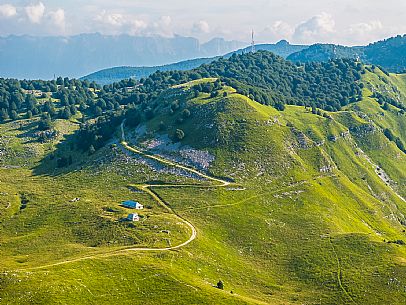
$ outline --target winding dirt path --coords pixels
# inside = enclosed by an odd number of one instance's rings
[[[133,185],[137,188],[147,193],[161,206],[169,212],[175,215],[190,228],[192,233],[188,240],[178,245],[165,248],[152,248],[147,251],[164,251],[177,249],[187,245],[195,239],[197,235],[197,231],[193,224],[180,215],[166,204],[152,189],[154,187],[189,187],[204,188],[227,187],[232,183],[219,178],[212,177],[193,168],[168,160],[162,157],[151,154],[129,145],[126,141],[124,128],[125,120],[120,124],[121,138],[121,145],[128,151],[159,162],[163,164],[187,171],[205,179],[215,182],[217,184],[207,185],[175,184],[149,184]],[[133,248],[126,251],[140,251],[141,248]]]
[[[180,244],[173,246],[161,248],[137,247],[128,247],[100,253],[70,259],[41,266],[17,269],[17,271],[28,271],[44,269],[51,267],[77,262],[90,259],[110,257],[111,256],[133,251],[142,252],[156,252],[176,250],[185,246],[192,242],[197,236],[197,231],[193,224],[180,215],[167,204],[164,201],[157,193],[152,190],[153,187],[184,187],[207,188],[213,188],[226,187],[232,184],[231,182],[218,178],[212,177],[195,169],[166,159],[140,150],[129,145],[125,140],[124,126],[125,122],[124,120],[120,126],[121,134],[121,145],[128,151],[142,156],[146,158],[152,159],[164,164],[184,170],[215,183],[210,185],[178,184],[138,184],[133,186],[148,194],[162,207],[170,213],[173,214],[190,229],[191,233],[190,237],[185,241]]]
[[[171,161],[159,156],[154,155],[128,145],[128,144],[125,140],[125,135],[124,128],[125,120],[120,126],[121,132],[121,143],[125,149],[129,151],[140,155],[147,158],[152,159],[164,164],[184,170],[197,175],[198,176],[206,179],[221,184],[219,185],[213,185],[210,187],[221,187],[228,186],[232,183],[222,179],[213,177],[203,173],[193,168]],[[152,187],[157,185],[151,185],[145,184]],[[173,184],[168,184],[167,186],[173,186]],[[178,186],[183,186],[181,185],[175,185]]]
[[[340,259],[333,243],[331,236],[329,238],[329,242],[332,248],[332,250],[336,259],[337,265],[337,281],[340,288],[344,293],[346,296],[352,303],[357,304],[356,302],[343,285],[342,280],[342,272]]]

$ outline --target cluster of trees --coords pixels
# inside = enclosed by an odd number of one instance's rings
[[[223,89],[222,82],[218,79],[214,82],[210,82],[202,83],[195,85],[191,88],[193,92],[194,97],[196,97],[201,93],[208,93],[212,96],[210,97],[214,97],[218,96],[219,92],[219,90]]]
[[[48,114],[51,119],[62,118],[69,118],[76,113],[78,106],[82,111],[89,107],[85,105],[96,98],[90,88],[95,86],[86,81],[64,79],[58,78],[57,80],[49,81],[35,80],[35,81],[8,79],[0,79],[0,121],[13,120],[20,118],[30,118],[36,115]],[[57,98],[58,102],[54,102]],[[59,107],[59,111],[55,108]]]
[[[335,111],[340,110],[342,106],[360,99],[362,86],[359,82],[364,66],[352,60],[338,59],[323,63],[293,64],[269,52],[259,50],[259,52],[240,55],[234,55],[228,59],[221,59],[190,71],[173,71],[157,72],[139,82],[133,79],[124,80],[113,84],[100,87],[94,83],[61,77],[52,81],[28,81],[8,80],[0,79],[0,120],[16,119],[23,114],[27,117],[48,113],[51,119],[60,118],[70,118],[78,110],[90,117],[96,117],[116,112],[121,109],[138,109],[142,116],[149,118],[153,117],[157,103],[154,103],[162,92],[173,85],[197,79],[209,77],[217,77],[223,82],[237,89],[239,93],[250,97],[263,104],[272,105],[282,111],[285,104],[291,104],[312,106],[329,111]],[[213,83],[207,83],[194,86],[191,91],[196,95],[200,92],[206,92],[216,96],[221,88],[221,81]],[[38,98],[31,94],[27,94],[28,90],[39,90],[51,98],[59,100],[57,111],[53,101],[43,104],[43,98]],[[138,115],[133,114],[137,112],[132,110],[134,120],[138,121]],[[385,102],[395,105],[397,101],[391,100]],[[380,95],[379,100],[390,99]]]
[[[375,70],[378,69],[382,71],[380,72],[383,72],[386,76],[390,76],[390,74],[386,69],[381,66],[371,65],[371,67],[367,66],[366,65],[365,69],[372,73],[377,71]],[[385,82],[385,79],[381,78],[380,79]]]
[[[398,108],[403,112],[406,111],[406,106],[400,102],[399,102],[387,95],[384,95],[379,92],[374,92],[372,96],[372,97],[377,99],[378,103],[382,106],[384,110],[388,110],[389,108],[389,104]]]
[[[174,85],[202,78],[213,77],[220,78],[220,82],[200,84],[192,87],[192,91],[195,96],[200,92],[207,92],[214,96],[221,89],[221,81],[237,89],[239,93],[249,96],[262,104],[271,105],[283,111],[284,104],[309,105],[315,104],[318,108],[330,111],[340,110],[342,106],[360,99],[362,86],[359,81],[363,72],[363,66],[359,63],[349,60],[337,59],[325,63],[293,64],[269,52],[260,51],[256,53],[235,55],[228,59],[220,59],[212,63],[204,65],[191,71],[172,71],[156,72],[147,78],[142,79],[138,82],[133,79],[126,80],[105,86],[97,93],[98,99],[103,101],[98,106],[104,111],[114,109],[123,106],[130,108],[137,108],[152,115],[156,106],[155,102],[163,91]]]
[[[406,67],[406,35],[398,35],[398,36],[391,38],[371,44],[364,48],[365,60],[367,62],[373,63],[377,65],[383,66],[392,72],[400,72],[405,71]]]
[[[94,123],[89,123],[89,122],[82,124],[76,138],[77,147],[85,151],[92,153],[103,146],[112,136],[122,121],[124,115],[120,112],[111,115],[98,117]]]
[[[78,148],[91,153],[100,148],[110,139],[115,131],[122,121],[122,113],[115,113],[114,115],[102,116],[97,118],[96,122],[92,123],[86,122],[88,123],[81,124],[79,131],[76,138],[76,141]]]
[[[10,119],[14,120],[18,118],[18,112],[20,108],[24,106],[25,102],[25,96],[22,94],[21,89],[20,82],[16,80],[10,80],[0,79],[0,122]]]
[[[404,144],[400,138],[395,136],[390,129],[386,128],[384,131],[384,135],[391,141],[395,143],[399,149],[405,153],[406,153],[406,148]]]
[[[203,66],[197,69],[201,75],[208,74],[212,77],[220,77],[228,84],[236,88],[239,93],[252,97],[258,102],[269,105],[291,104],[302,105],[314,103],[319,108],[331,111],[336,111],[351,102],[355,102],[361,98],[361,86],[359,81],[363,72],[362,65],[351,60],[338,59],[323,63],[293,64],[269,52],[262,51],[254,53],[239,55],[234,55],[229,59],[221,59],[208,65]]]
[[[94,150],[100,148],[109,139],[124,116],[120,104],[128,104],[130,109],[134,105],[128,102],[129,92],[124,91],[125,87],[135,85],[134,81],[124,81],[107,88],[102,88],[93,83],[78,80],[58,77],[60,78],[50,81],[35,80],[35,81],[8,79],[0,79],[0,122],[22,118],[39,117],[37,129],[41,131],[46,131],[52,129],[54,119],[69,119],[79,111],[83,114],[82,124],[76,140],[78,147],[84,150]],[[53,134],[49,132],[40,134],[40,141],[46,141],[48,136]],[[60,162],[65,164],[66,159]]]
[[[331,111],[337,111],[347,104],[361,99],[362,93],[361,75],[364,71],[362,65],[352,60],[338,59],[323,63],[293,64],[269,52],[259,50],[259,52],[240,55],[234,55],[228,59],[223,58],[190,71],[177,71],[157,72],[145,79],[141,79],[137,89],[127,98],[131,102],[137,104],[150,101],[157,97],[164,90],[173,85],[197,79],[211,77],[220,78],[223,82],[236,88],[239,93],[249,96],[261,103],[281,108],[286,104],[309,105],[313,103],[319,108]],[[197,85],[192,88],[194,92],[207,92],[216,88],[210,88],[206,85]],[[108,93],[123,87],[123,84],[118,83],[104,88]]]
[[[202,78],[215,77],[220,79],[228,85],[233,86],[240,93],[251,97],[262,104],[272,105],[282,110],[284,104],[309,105],[315,104],[319,108],[330,111],[337,111],[347,104],[361,99],[362,93],[361,75],[364,71],[362,65],[352,60],[338,59],[323,63],[293,64],[269,52],[260,51],[255,53],[235,55],[228,59],[221,59],[190,71],[174,71],[156,72],[145,79],[141,79],[138,84],[133,80],[128,80],[103,87],[102,92],[106,95],[118,99],[121,105],[132,104],[137,105],[151,102],[157,98],[163,91],[174,85]],[[219,83],[198,85],[191,88],[196,96],[199,92],[208,92],[212,93],[220,89],[221,84]],[[133,91],[129,92],[125,88],[135,86]]]
[[[220,79],[213,83],[205,83],[196,85],[191,88],[191,94],[197,97],[200,92],[210,93],[212,97],[216,96],[224,83],[233,87],[241,94],[248,96],[263,104],[271,105],[280,110],[284,110],[286,104],[294,104],[332,111],[337,111],[347,104],[361,99],[362,93],[361,74],[364,73],[362,65],[352,60],[338,59],[323,63],[293,64],[269,52],[260,51],[255,53],[235,55],[228,59],[221,59],[190,71],[159,71],[138,82],[133,79],[126,80],[105,86],[98,91],[95,103],[103,110],[124,109],[128,124],[135,126],[144,119],[149,119],[155,116],[160,105],[166,102],[159,99],[160,94],[171,86],[202,78],[215,77]],[[179,109],[179,103],[172,103],[170,107],[173,113]],[[179,137],[175,135],[178,140],[182,133],[178,132]],[[107,109],[100,106],[106,106],[100,100],[105,102]],[[185,113],[185,118],[189,115]]]

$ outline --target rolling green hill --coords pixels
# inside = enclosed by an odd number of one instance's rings
[[[120,83],[100,88],[74,80],[64,80],[54,96],[43,84],[35,84],[47,97],[36,99],[35,107],[39,112],[31,117],[25,116],[30,101],[18,108],[18,119],[4,119],[0,126],[0,302],[7,304],[158,304],[404,304],[406,281],[406,156],[395,140],[406,143],[404,106],[406,94],[406,77],[348,61],[337,61],[332,64],[315,64],[307,68],[290,64],[266,52],[231,57],[189,72],[163,72],[153,74],[142,83]],[[49,115],[53,137],[38,138],[38,122],[53,110],[46,102],[53,104],[56,114],[70,105],[70,99],[78,111],[67,118]],[[141,222],[122,221],[131,211],[119,205],[128,199],[140,201],[146,208],[140,211]],[[322,82],[314,97],[302,91],[318,76]],[[5,92],[2,99],[7,101],[7,114],[13,110],[9,98]],[[339,94],[344,103],[330,110]],[[74,99],[75,94],[84,100],[82,108]],[[7,92],[18,86],[8,81]],[[348,88],[357,92],[357,98],[353,100]]]

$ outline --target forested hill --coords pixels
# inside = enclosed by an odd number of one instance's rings
[[[337,60],[324,63],[312,63],[304,65],[295,65],[272,53],[263,51],[251,54],[241,55],[233,55],[229,60],[221,59],[209,65],[204,65],[194,71],[202,76],[220,77],[242,94],[251,96],[257,101],[263,104],[276,106],[280,108],[283,104],[312,105],[331,111],[339,110],[343,105],[359,100],[361,93],[361,86],[359,82],[363,68],[361,64],[351,60]]]
[[[331,111],[339,110],[343,106],[360,98],[361,88],[359,81],[364,70],[362,64],[349,60],[337,60],[324,63],[314,63],[303,65],[295,65],[272,53],[264,51],[260,51],[252,54],[234,55],[228,59],[221,59],[193,70],[187,71],[177,71],[157,72],[137,83],[135,80],[127,80],[102,87],[88,81],[72,80],[59,78],[55,81],[22,81],[1,79],[0,84],[0,120],[14,119],[45,113],[52,119],[57,116],[61,117],[69,117],[69,112],[75,114],[78,109],[90,116],[95,115],[132,105],[141,104],[143,109],[147,108],[154,109],[154,101],[162,91],[174,85],[201,78],[210,77],[220,78],[224,82],[234,87],[238,92],[251,97],[260,103],[274,106],[281,110],[285,104],[308,105]],[[52,108],[59,108],[58,112]]]
[[[353,47],[347,47],[338,45],[322,44],[317,44],[293,54],[288,57],[289,60],[296,62],[305,62],[326,61],[339,58],[348,58],[353,59],[358,58],[365,63],[377,65],[381,66],[391,72],[397,72],[397,73],[406,71],[406,35],[400,36],[401,35],[365,46]]]
[[[174,85],[197,79],[211,77],[220,79],[225,83],[235,88],[239,93],[251,97],[261,104],[272,105],[280,109],[286,104],[305,105],[313,106],[332,111],[339,110],[343,106],[360,98],[362,85],[359,81],[364,70],[362,64],[349,60],[340,59],[324,63],[314,63],[303,65],[291,63],[278,56],[266,51],[239,55],[235,54],[228,59],[221,58],[211,63],[189,71],[179,71],[157,72],[145,79],[140,80],[140,84],[128,98],[136,103],[141,102],[141,97],[145,96],[144,100],[152,100],[164,90]],[[121,85],[120,83],[103,87],[108,91]]]
[[[270,52],[260,50],[259,52],[232,56],[228,59],[223,58],[190,71],[175,71],[157,72],[138,82],[134,78],[101,87],[94,83],[74,79],[62,78],[52,81],[22,81],[7,79],[0,79],[0,121],[16,120],[38,116],[38,130],[50,130],[55,119],[68,119],[78,114],[83,124],[82,128],[86,141],[82,141],[88,150],[92,144],[97,149],[110,137],[118,123],[125,117],[136,125],[140,120],[154,118],[165,99],[160,99],[161,94],[176,85],[204,78],[217,78],[217,82],[194,85],[188,92],[192,98],[202,92],[210,93],[212,97],[216,97],[223,85],[229,85],[242,95],[248,96],[259,103],[273,106],[282,112],[286,104],[306,106],[327,111],[338,111],[344,106],[362,99],[362,89],[364,85],[361,80],[366,68],[360,63],[352,60],[339,59],[323,63],[293,64]],[[380,94],[377,98],[382,103],[391,104],[404,111],[405,106],[393,97]]]
[[[364,58],[366,62],[374,64],[379,65],[392,72],[406,72],[406,34],[404,35],[391,38],[378,42],[371,44],[364,49]]]

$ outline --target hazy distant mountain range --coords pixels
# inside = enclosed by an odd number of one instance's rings
[[[82,34],[77,36],[65,37],[48,37],[12,36],[0,38],[0,77],[36,79],[51,79],[55,76],[81,77],[102,84],[106,84],[132,77],[137,79],[148,76],[158,70],[164,71],[173,70],[188,70],[213,61],[220,56],[228,57],[235,53],[239,54],[251,51],[251,46],[239,41],[227,41],[221,38],[215,38],[202,44],[196,38],[177,36],[172,38],[156,37],[136,37],[127,35],[109,36],[98,34]],[[365,63],[379,65],[391,72],[401,72],[406,71],[406,35],[398,36],[364,46],[349,47],[331,44],[299,45],[293,45],[284,40],[274,44],[262,44],[254,46],[256,50],[267,50],[295,62],[319,62],[339,58],[358,58]]]
[[[33,79],[50,79],[57,75],[72,77],[79,77],[101,69],[117,66],[155,66],[189,59],[222,55],[242,47],[247,44],[236,41],[226,41],[221,38],[215,38],[206,43],[201,44],[196,38],[176,36],[172,38],[156,37],[136,37],[127,35],[109,36],[98,34],[82,34],[77,36],[65,37],[46,37],[16,36],[0,37],[0,77],[26,78]]]

